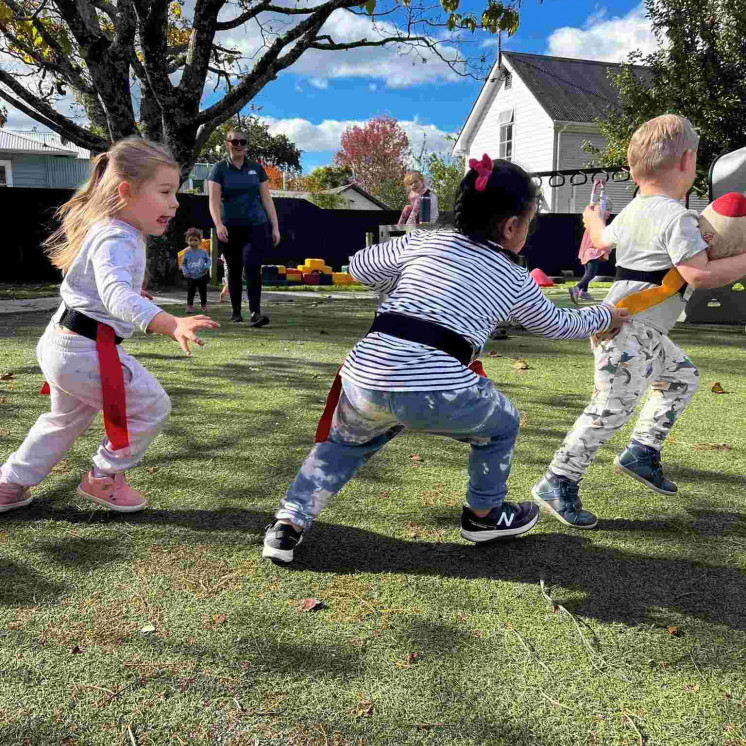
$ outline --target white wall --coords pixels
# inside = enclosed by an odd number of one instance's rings
[[[516,74],[511,71],[512,87],[506,90],[503,83],[477,126],[475,134],[470,144],[467,159],[472,158],[480,159],[485,152],[495,159],[499,151],[499,132],[498,117],[500,112],[513,108],[515,113],[514,120],[513,161],[528,171],[545,171],[553,168],[553,121]],[[545,198],[549,200],[549,190],[545,188]]]

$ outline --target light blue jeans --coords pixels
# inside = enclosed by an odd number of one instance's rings
[[[364,389],[345,380],[328,441],[314,445],[282,501],[276,517],[308,528],[330,499],[355,475],[360,466],[405,428],[447,436],[472,445],[469,466],[469,482],[466,495],[467,505],[477,510],[501,506],[506,493],[506,482],[510,472],[514,445],[519,428],[519,417],[514,405],[484,377],[479,382],[468,388],[455,391],[420,392],[393,392]]]

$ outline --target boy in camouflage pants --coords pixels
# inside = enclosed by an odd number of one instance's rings
[[[644,405],[629,444],[614,462],[620,470],[660,494],[673,495],[678,487],[663,476],[659,453],[671,428],[698,388],[698,372],[685,353],[667,335],[685,307],[684,294],[676,294],[636,314],[613,338],[593,341],[595,364],[595,389],[591,400],[556,453],[545,476],[531,488],[534,500],[563,524],[577,528],[595,528],[597,517],[583,508],[579,496],[579,482],[598,451],[629,419],[648,388],[651,394]],[[746,255],[709,261],[696,213],[680,204],[695,180],[698,137],[687,120],[675,115],[663,115],[643,124],[633,135],[627,153],[632,176],[639,186],[639,194],[606,228],[595,206],[587,207],[583,218],[596,248],[616,248],[617,278],[605,300],[610,305],[662,284],[662,277],[674,267],[690,287],[717,287],[736,280],[746,272]]]

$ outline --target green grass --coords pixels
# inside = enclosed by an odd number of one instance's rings
[[[32,507],[0,516],[0,743],[13,745],[284,744],[295,746],[414,744],[736,746],[746,744],[746,519],[744,515],[746,373],[743,329],[679,327],[673,335],[700,367],[704,384],[665,448],[666,472],[680,484],[679,497],[661,497],[614,473],[611,460],[631,431],[627,426],[598,457],[581,486],[586,506],[601,516],[598,530],[581,534],[544,517],[530,535],[499,545],[475,547],[459,539],[457,523],[465,485],[466,446],[445,439],[404,433],[371,461],[326,510],[303,544],[291,569],[260,561],[262,530],[309,447],[335,367],[372,320],[373,301],[308,299],[266,305],[274,324],[263,331],[228,324],[226,307],[214,308],[223,326],[188,360],[168,340],[140,335],[125,345],[162,381],[174,401],[173,415],[130,481],[147,492],[152,505],[140,515],[115,516],[77,501],[74,489],[102,434],[99,421],[78,441],[65,461],[36,490]],[[490,347],[502,357],[485,357],[487,372],[524,414],[510,486],[513,499],[525,498],[591,393],[593,364],[586,342],[557,342],[517,334]],[[33,351],[47,314],[0,316],[0,372],[15,376],[0,383],[0,461],[11,452],[49,402],[36,394],[41,380]],[[299,613],[297,603],[312,596],[327,606],[317,613]],[[513,370],[513,358],[527,359],[530,370]],[[716,396],[709,388],[717,379],[728,393]],[[540,592],[542,578],[553,604]]]
[[[58,294],[59,290],[59,285],[50,283],[38,284],[12,284],[0,283],[0,300],[24,300],[47,297],[52,297]]]

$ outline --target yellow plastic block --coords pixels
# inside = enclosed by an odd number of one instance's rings
[[[307,271],[319,270],[323,270],[326,265],[324,259],[308,259],[308,257],[305,261],[305,266],[307,269]]]
[[[285,265],[276,265],[277,267],[278,274],[283,275],[287,274],[287,269]]]
[[[333,274],[333,271],[331,267],[327,265],[324,265],[321,269],[322,273],[327,274]]]
[[[200,248],[207,252],[209,256],[211,249],[211,243],[210,239],[202,239],[200,242]]]
[[[350,274],[346,272],[333,272],[332,275],[333,280],[333,284],[338,285],[349,285],[354,284],[354,280]]]

